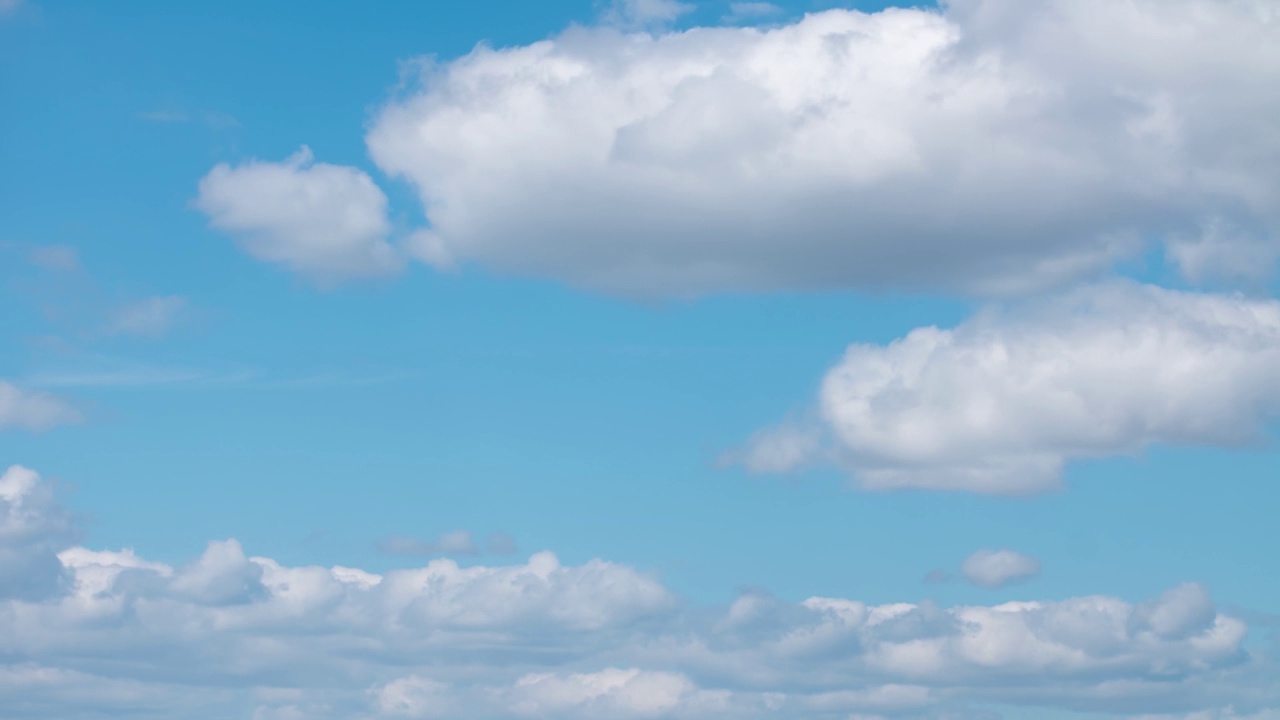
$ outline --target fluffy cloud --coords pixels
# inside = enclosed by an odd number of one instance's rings
[[[968,557],[961,566],[961,572],[966,580],[974,584],[990,588],[998,588],[1012,583],[1029,579],[1039,575],[1041,568],[1040,562],[1035,558],[1010,550],[979,550]]]
[[[55,502],[49,486],[33,470],[13,465],[0,476],[0,601],[9,599],[40,600],[55,594],[69,575],[56,553],[73,539],[72,526],[69,515]]]
[[[419,256],[436,264],[473,261],[504,272],[558,279],[611,292],[645,295],[692,294],[728,289],[843,287],[926,287],[992,293],[1021,292],[1098,271],[1155,237],[1169,243],[1171,259],[1194,278],[1268,273],[1280,240],[1280,95],[1272,91],[1280,66],[1280,15],[1273,0],[950,0],[941,10],[827,11],[778,28],[703,28],[656,34],[575,28],[552,40],[501,50],[482,47],[453,62],[431,65],[419,87],[382,108],[366,139],[380,169],[415,186],[431,225],[413,241]],[[629,6],[676,7],[676,2],[636,3]]]
[[[1155,443],[1229,447],[1260,438],[1265,422],[1280,413],[1280,302],[1221,295],[1189,293],[1118,283],[1083,290],[1030,306],[984,312],[953,329],[921,328],[886,346],[854,345],[827,375],[820,390],[820,429],[830,437],[826,446],[807,455],[790,455],[793,466],[824,452],[850,469],[859,483],[868,488],[925,488],[1016,494],[1055,488],[1066,460],[1136,452]],[[785,457],[771,448],[779,444],[768,431],[758,436],[743,456]],[[780,432],[788,438],[796,431],[786,426]]]
[[[546,552],[517,565],[462,567],[449,560],[378,574],[347,567],[288,567],[268,558],[248,556],[237,541],[214,541],[197,560],[179,568],[147,560],[130,551],[97,551],[73,545],[72,523],[35,472],[14,467],[0,479],[0,701],[14,718],[127,716],[297,718],[479,718],[732,718],[965,717],[986,701],[1103,712],[1199,712],[1227,706],[1276,707],[1280,699],[1265,678],[1275,672],[1270,660],[1244,649],[1245,623],[1217,609],[1204,587],[1188,584],[1142,604],[1099,595],[1055,601],[941,608],[928,603],[871,605],[847,599],[815,597],[795,604],[752,593],[723,608],[683,608],[659,582],[630,568],[598,560],[568,567]]]
[[[18,429],[33,431],[47,430],[58,425],[78,423],[82,420],[81,414],[62,399],[45,392],[24,390],[7,382],[0,381],[0,430]]]
[[[387,241],[392,229],[387,218],[387,198],[368,175],[354,168],[314,162],[311,151],[306,146],[283,162],[252,161],[234,166],[220,163],[199,182],[199,193],[193,205],[206,214],[214,227],[232,234],[243,248],[255,258],[280,265],[326,284],[348,279],[387,275],[399,269],[402,263],[399,251]]]

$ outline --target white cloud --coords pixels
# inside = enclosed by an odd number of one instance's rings
[[[387,275],[396,272],[403,264],[399,251],[387,241],[392,229],[387,218],[387,198],[368,175],[355,168],[313,162],[312,152],[306,146],[283,162],[252,161],[235,166],[223,163],[213,168],[199,183],[199,193],[193,205],[206,214],[215,228],[230,233],[247,252],[260,260],[275,263],[327,284],[352,279]]]
[[[81,718],[109,716],[246,717],[249,707],[257,720],[365,718],[635,718],[836,720],[856,716],[966,718],[975,705],[1012,701],[1024,707],[1122,713],[1148,708],[1189,714],[1224,707],[1280,707],[1271,660],[1244,650],[1245,623],[1216,608],[1204,587],[1190,583],[1136,606],[1113,596],[942,608],[927,603],[871,605],[843,598],[813,598],[797,603],[747,594],[727,608],[683,608],[659,582],[632,569],[600,560],[564,567],[551,553],[538,553],[521,565],[460,567],[449,560],[378,574],[353,568],[293,567],[246,554],[237,541],[212,542],[197,560],[179,568],[148,560],[131,551],[96,551],[73,545],[71,520],[33,471],[12,467],[0,484],[0,704],[21,718]],[[1228,714],[1203,716],[1215,720],[1265,720]]]
[[[990,588],[997,588],[1038,576],[1041,570],[1041,564],[1037,559],[1011,550],[979,550],[970,555],[962,564],[961,571],[964,577],[971,583]]]
[[[54,500],[51,489],[34,471],[20,466],[11,466],[0,477],[0,601],[14,599],[41,600],[54,594],[62,587],[68,573],[59,560],[56,552],[75,539],[70,517]]]
[[[0,430],[16,429],[34,431],[43,431],[59,425],[79,423],[83,418],[80,413],[65,401],[51,394],[45,392],[25,390],[7,382],[0,380]]]
[[[919,328],[887,346],[854,345],[827,375],[820,390],[820,429],[829,435],[827,453],[837,456],[861,485],[871,488],[925,488],[1011,494],[1031,493],[1056,487],[1066,460],[1135,453],[1152,444],[1232,446],[1261,438],[1266,422],[1280,414],[1280,302],[1231,296],[1180,292],[1124,283],[1085,289],[1018,309],[985,311],[953,329]],[[767,433],[756,438],[755,444],[772,442]]]
[[[428,263],[476,263],[507,273],[554,278],[613,293],[681,296],[727,289],[911,287],[1001,293],[1033,290],[1097,272],[1156,237],[1172,242],[1171,256],[1192,276],[1269,273],[1280,234],[1280,95],[1272,91],[1280,66],[1280,19],[1271,0],[953,0],[940,11],[892,9],[872,14],[833,9],[775,29],[705,28],[656,35],[577,27],[550,41],[500,50],[481,47],[454,62],[432,65],[419,88],[383,107],[366,138],[378,167],[416,187],[431,225],[414,243]],[[1217,225],[1249,241],[1185,244]]]
[[[180,317],[187,305],[186,298],[179,296],[154,296],[127,304],[115,310],[108,322],[107,333],[155,337],[163,334],[170,330]]]

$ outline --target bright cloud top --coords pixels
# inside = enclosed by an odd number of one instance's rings
[[[575,28],[550,41],[501,50],[485,48],[425,71],[419,88],[383,107],[366,139],[379,168],[417,188],[432,228],[414,241],[421,257],[435,264],[473,261],[505,272],[553,278],[610,292],[645,295],[692,294],[728,289],[839,287],[928,287],[999,293],[1029,290],[1100,270],[1154,236],[1168,243],[1170,259],[1195,279],[1266,275],[1280,248],[1280,127],[1280,96],[1272,90],[1280,68],[1280,14],[1270,0],[1084,0],[952,0],[942,10],[828,11],[775,29],[705,28],[653,35]]]
[[[224,163],[215,167],[201,180],[195,206],[209,216],[212,226],[232,234],[243,248],[255,258],[280,265],[326,284],[346,279],[379,276],[395,272],[403,264],[398,250],[388,242],[391,229],[387,216],[387,198],[368,175],[355,168],[313,162],[312,152],[305,147],[283,162],[252,161],[234,166]]]
[[[748,468],[774,472],[828,457],[847,467],[863,487],[882,489],[909,487],[1011,494],[1038,492],[1057,486],[1065,461],[1137,452],[1152,444],[1234,446],[1261,438],[1265,422],[1280,414],[1280,302],[1169,290],[1119,283],[1088,288],[1018,311],[989,311],[952,329],[920,328],[887,346],[853,345],[823,381],[818,402],[819,428],[786,427],[758,434],[742,457]]]
[[[0,702],[18,717],[78,718],[111,713],[234,712],[259,718],[440,718],[461,715],[478,718],[847,718],[851,713],[956,718],[977,702],[1005,694],[1031,706],[1096,709],[1145,707],[1186,712],[1276,701],[1254,676],[1271,671],[1269,661],[1244,650],[1245,623],[1216,610],[1205,588],[1190,583],[1137,606],[1109,596],[941,609],[928,603],[872,605],[840,598],[812,598],[796,604],[749,593],[724,609],[684,609],[657,580],[627,567],[598,560],[566,567],[549,553],[534,554],[524,565],[461,567],[450,560],[379,574],[348,567],[291,567],[246,553],[235,540],[213,542],[195,562],[179,567],[148,561],[127,550],[107,553],[74,546],[70,519],[35,472],[14,466],[0,480]]]

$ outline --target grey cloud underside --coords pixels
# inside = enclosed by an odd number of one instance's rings
[[[962,0],[942,10],[829,11],[775,29],[709,28],[655,35],[580,28],[532,46],[476,52],[426,71],[420,87],[383,108],[367,137],[371,154],[383,172],[410,181],[419,192],[432,227],[410,242],[410,250],[437,264],[475,262],[505,272],[554,278],[614,293],[678,295],[733,289],[844,287],[929,287],[995,293],[1028,291],[1097,272],[1156,237],[1171,244],[1173,260],[1194,277],[1266,274],[1280,225],[1280,129],[1268,119],[1280,115],[1280,96],[1270,90],[1280,69],[1280,21],[1276,3],[1267,1]]]
[[[246,554],[236,541],[213,542],[199,559],[181,568],[148,561],[129,551],[102,552],[71,545],[68,520],[35,472],[12,467],[0,482],[0,550],[15,557],[58,561],[60,581],[0,599],[0,703],[14,719],[164,716],[179,718],[548,718],[847,718],[852,715],[935,718],[980,717],[984,702],[1013,702],[1031,707],[1132,713],[1187,713],[1235,706],[1240,711],[1276,706],[1280,699],[1263,678],[1276,670],[1271,659],[1244,646],[1246,623],[1216,608],[1204,587],[1190,583],[1137,605],[1104,596],[943,609],[926,602],[874,606],[840,598],[811,598],[798,604],[749,593],[727,607],[687,608],[654,578],[603,560],[567,567],[546,552],[519,565],[461,567],[448,559],[379,575],[351,568],[291,567]]]

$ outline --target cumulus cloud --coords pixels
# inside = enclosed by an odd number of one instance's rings
[[[69,574],[57,557],[57,552],[74,539],[70,515],[55,502],[51,488],[32,470],[19,466],[11,466],[0,477],[0,601],[15,599],[40,600],[55,594]]]
[[[399,251],[387,240],[392,230],[387,215],[387,197],[368,175],[358,169],[315,162],[311,151],[305,147],[282,162],[252,161],[233,166],[225,163],[214,167],[200,182],[195,207],[205,213],[213,227],[231,234],[244,249],[255,258],[280,265],[326,284],[353,279],[388,275],[398,270],[402,263]]]
[[[188,304],[186,298],[179,296],[155,296],[129,303],[115,310],[107,323],[107,333],[114,334],[157,337],[168,332],[179,319]]]
[[[968,718],[985,702],[1015,702],[1028,708],[1121,712],[1199,713],[1225,707],[1277,708],[1273,661],[1245,650],[1246,623],[1218,609],[1204,587],[1190,583],[1140,604],[1103,596],[945,608],[926,603],[865,604],[852,599],[815,597],[797,603],[749,593],[726,607],[686,608],[657,580],[627,567],[599,560],[568,567],[546,552],[514,565],[461,567],[448,559],[380,574],[347,567],[290,566],[249,554],[234,540],[212,542],[198,559],[179,568],[146,559],[129,550],[101,551],[75,545],[71,520],[36,473],[15,466],[0,481],[0,704],[17,718],[131,716],[252,717],[258,720],[365,718],[631,718],[847,720],[850,716]],[[1263,720],[1241,712],[1204,718]]]
[[[32,431],[43,431],[59,425],[79,423],[83,418],[79,411],[62,399],[46,392],[26,390],[4,381],[0,381],[0,430],[18,429]]]
[[[1280,234],[1280,96],[1271,90],[1280,68],[1280,18],[1272,2],[1261,0],[951,0],[938,9],[831,10],[777,28],[697,28],[679,32],[623,34],[612,28],[574,28],[551,40],[502,50],[482,47],[452,62],[431,64],[418,87],[381,108],[366,139],[380,169],[415,186],[431,226],[414,240],[415,252],[433,265],[473,262],[507,273],[553,278],[609,292],[642,295],[687,295],[730,289],[905,287],[1016,294],[1097,272],[1156,237],[1168,243],[1171,259],[1194,278],[1270,273]],[[676,3],[630,3],[626,6],[668,8]]]
[[[1124,283],[1082,289],[1044,302],[981,313],[953,329],[920,328],[887,345],[853,345],[824,379],[818,401],[820,418],[814,431],[825,433],[828,442],[809,456],[797,455],[792,465],[824,453],[848,468],[863,487],[881,489],[909,487],[1011,494],[1032,493],[1056,487],[1065,461],[1137,452],[1152,444],[1234,446],[1261,438],[1266,422],[1280,413],[1280,302],[1222,295],[1182,292]],[[768,449],[777,444],[766,431],[752,442]]]
[[[1011,550],[979,550],[970,555],[961,566],[961,572],[966,580],[974,584],[990,588],[1000,588],[1012,583],[1028,580],[1039,575],[1041,568],[1040,560]]]

